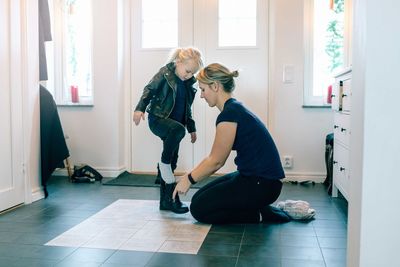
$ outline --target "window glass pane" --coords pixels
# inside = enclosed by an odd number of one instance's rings
[[[64,89],[64,99],[69,100],[72,102],[82,102],[79,100],[92,99],[92,65],[91,24],[91,0],[66,0],[65,17],[64,23],[65,29],[64,41],[65,55],[64,64],[65,68],[64,75]]]
[[[257,21],[256,12],[256,0],[219,0],[219,46],[256,46],[256,19]]]
[[[142,0],[142,48],[157,48],[176,47],[178,44],[178,0]]]
[[[322,1],[314,0],[314,7],[313,44],[313,96],[322,96],[326,93],[327,87],[333,83],[333,74],[343,67],[344,48],[344,0],[335,0],[333,7],[330,5],[330,1]]]
[[[53,1],[48,1],[49,8],[49,12],[51,24],[51,35],[53,39],[52,41],[49,41],[45,42],[45,47],[46,59],[48,76],[48,80],[46,81],[42,81],[41,84],[45,86],[47,90],[51,93],[54,99],[58,100],[57,97],[55,87],[55,63],[54,61],[55,57],[54,48],[55,50],[54,44],[54,37],[55,39],[54,30],[54,6]]]

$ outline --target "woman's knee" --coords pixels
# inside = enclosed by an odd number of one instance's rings
[[[198,222],[207,223],[208,223],[205,214],[204,207],[201,206],[199,202],[195,201],[194,202],[192,198],[192,201],[190,205],[190,210],[191,214],[195,220],[196,219]]]

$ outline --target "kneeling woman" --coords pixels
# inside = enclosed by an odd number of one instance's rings
[[[262,121],[242,104],[231,96],[235,86],[234,78],[238,76],[237,70],[232,72],[221,64],[214,63],[201,70],[197,76],[201,93],[201,98],[204,98],[210,107],[217,107],[220,111],[216,121],[216,133],[214,143],[210,154],[195,168],[189,173],[181,177],[173,193],[173,198],[178,193],[186,193],[191,185],[213,174],[223,166],[231,151],[238,151],[234,162],[237,166],[237,171],[223,176],[209,183],[200,189],[194,195],[191,202],[190,210],[194,218],[201,222],[214,224],[233,223],[253,223],[273,221],[288,221],[290,217],[269,206],[279,197],[282,187],[281,179],[285,177],[277,149],[271,136]]]

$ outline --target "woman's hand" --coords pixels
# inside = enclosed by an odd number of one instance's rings
[[[190,132],[191,138],[191,143],[195,143],[197,139],[197,135],[196,132],[192,132],[191,134]]]
[[[139,125],[141,119],[144,120],[145,120],[144,112],[140,111],[135,111],[133,115],[133,120],[135,124],[135,125]]]
[[[178,178],[179,182],[177,184],[173,193],[172,198],[175,199],[176,195],[179,194],[186,194],[188,191],[191,185],[191,184],[188,178],[188,176],[187,174],[183,176]]]

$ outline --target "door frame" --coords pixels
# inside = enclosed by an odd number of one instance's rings
[[[20,0],[21,4],[21,27],[20,29],[22,38],[21,41],[21,64],[22,96],[23,143],[23,160],[22,167],[24,175],[25,191],[25,199],[24,204],[29,204],[33,202],[44,198],[44,192],[41,185],[40,154],[40,118],[39,85],[39,48],[38,1]]]

